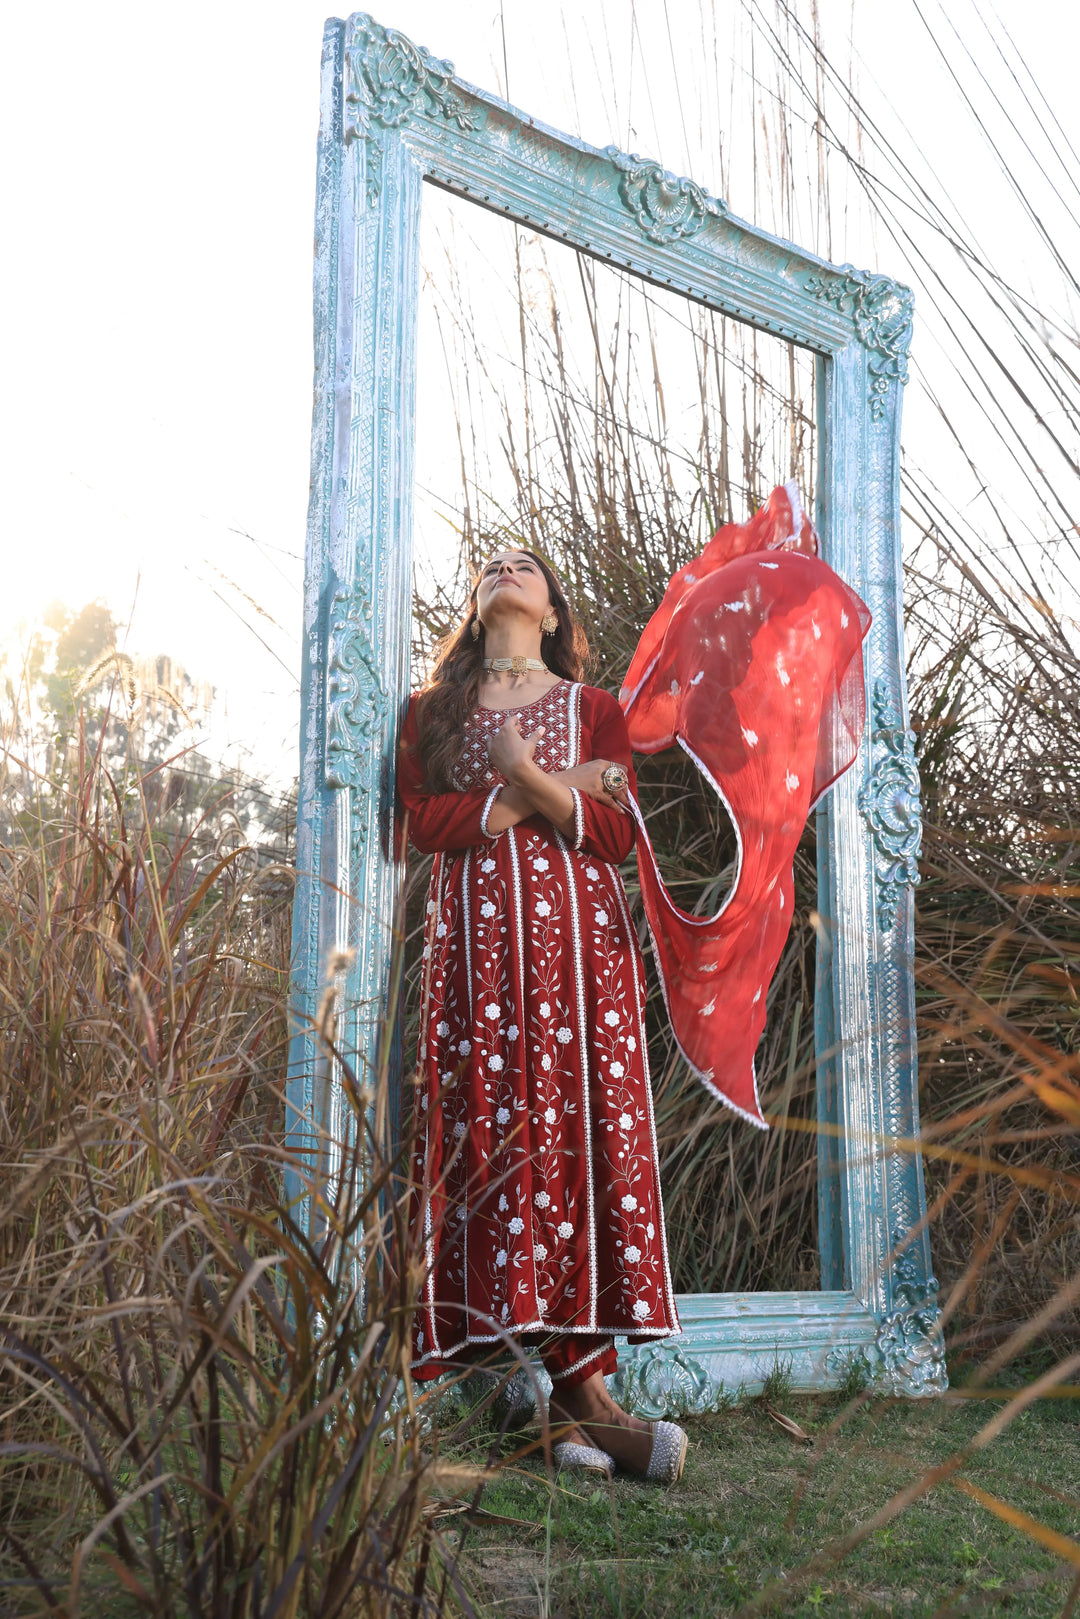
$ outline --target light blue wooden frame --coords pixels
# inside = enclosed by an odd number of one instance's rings
[[[820,446],[817,521],[829,562],[871,606],[874,622],[865,651],[870,727],[857,762],[818,811],[820,939],[816,985],[822,1292],[683,1296],[681,1337],[620,1352],[620,1393],[643,1413],[708,1406],[722,1388],[754,1387],[780,1357],[798,1387],[835,1385],[854,1360],[899,1393],[933,1394],[946,1386],[919,1158],[911,920],[920,831],[919,778],[906,719],[900,557],[899,427],[912,315],[911,292],[883,276],[830,265],[733,217],[720,199],[634,155],[587,147],[454,78],[452,67],[361,13],[325,25],[315,262],[315,392],[305,593],[301,763],[294,940],[296,1022],[290,1061],[291,1141],[319,1177],[338,1173],[332,1142],[347,1139],[351,1124],[340,1086],[309,1031],[333,951],[356,952],[343,981],[337,1040],[362,1069],[375,1063],[386,999],[400,866],[394,858],[393,758],[408,682],[412,584],[413,441],[420,215],[425,180],[817,354]]]

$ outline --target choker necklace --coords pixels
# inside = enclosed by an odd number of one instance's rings
[[[523,674],[529,671],[544,671],[548,667],[542,660],[518,655],[509,657],[484,658],[481,664],[486,671],[497,672],[507,671],[517,674]]]

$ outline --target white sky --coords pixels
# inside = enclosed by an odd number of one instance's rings
[[[127,623],[129,651],[168,654],[220,691],[210,751],[233,758],[239,748],[262,774],[285,780],[294,772],[300,589],[307,495],[311,385],[311,247],[320,47],[326,0],[241,5],[232,0],[189,0],[183,7],[105,2],[73,12],[32,4],[6,9],[0,71],[0,137],[4,154],[3,369],[0,637],[9,637],[57,596],[76,607],[99,596]],[[644,152],[728,198],[734,211],[771,228],[767,175],[760,163],[755,192],[750,161],[753,119],[742,78],[748,33],[743,0],[590,0],[589,6],[505,0],[501,25],[498,0],[389,0],[376,17],[452,60],[462,78],[503,93],[507,65],[510,100],[556,127]],[[894,130],[884,88],[991,256],[1039,297],[1040,260],[1027,258],[1028,234],[1003,203],[999,178],[926,43],[914,0],[820,0],[827,50],[843,65],[852,18],[863,101]],[[992,0],[1078,147],[1074,65],[1080,38],[1076,8],[1043,0]],[[902,275],[892,247],[865,237],[838,197],[832,242],[803,240],[837,258]],[[939,23],[944,10],[995,74],[969,0],[917,0]],[[701,5],[733,48],[712,57],[702,44]],[[239,583],[263,609],[257,617],[227,581]],[[905,434],[933,433],[914,413]],[[796,11],[809,24],[810,0],[798,0]]]

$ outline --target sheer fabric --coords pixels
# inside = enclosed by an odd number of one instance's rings
[[[675,905],[664,885],[638,804],[632,799],[643,902],[673,1032],[686,1060],[708,1091],[753,1124],[766,1128],[757,1092],[753,1057],[765,1022],[767,992],[793,917],[793,857],[809,811],[855,759],[866,716],[861,647],[872,618],[863,601],[820,559],[817,535],[793,484],[778,488],[748,523],[720,528],[699,557],[675,574],[639,643],[620,696],[633,749],[648,755],[679,743],[729,810],[738,843],[733,887],[714,917],[691,916]]]

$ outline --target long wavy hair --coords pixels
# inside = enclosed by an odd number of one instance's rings
[[[466,721],[477,705],[478,690],[483,672],[485,633],[481,622],[479,636],[474,641],[471,631],[477,615],[478,574],[473,582],[463,621],[439,642],[430,676],[418,694],[416,709],[419,752],[428,791],[441,792],[455,790],[453,771],[463,752]],[[584,630],[573,615],[559,580],[544,559],[532,551],[514,547],[518,554],[529,556],[541,569],[559,625],[553,635],[542,635],[541,656],[547,668],[564,679],[580,681],[590,652]]]

